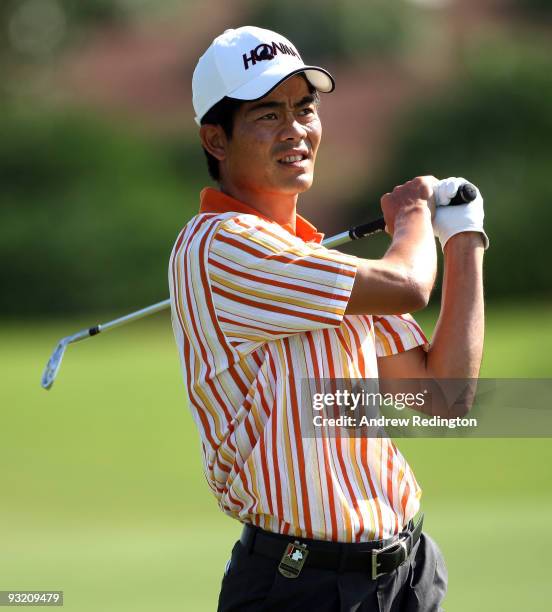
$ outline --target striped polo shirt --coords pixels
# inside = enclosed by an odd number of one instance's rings
[[[205,476],[222,510],[232,517],[273,532],[333,541],[354,542],[385,538],[397,533],[419,510],[421,490],[406,460],[389,438],[303,437],[301,429],[301,381],[307,379],[378,378],[377,357],[395,354],[428,342],[411,316],[344,315],[359,259],[321,246],[322,235],[307,221],[297,214],[295,231],[263,217],[258,211],[212,188],[202,190],[200,211],[180,232],[170,257],[169,270],[172,321],[191,410],[200,434]]]

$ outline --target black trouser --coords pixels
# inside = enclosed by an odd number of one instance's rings
[[[423,531],[408,559],[391,573],[372,580],[368,572],[339,572],[335,570],[309,568],[307,563],[297,578],[285,578],[278,570],[278,561],[250,552],[238,541],[233,548],[230,562],[222,581],[218,612],[282,611],[321,612],[429,612],[442,610],[440,604],[446,594],[447,572],[443,557],[435,541]]]

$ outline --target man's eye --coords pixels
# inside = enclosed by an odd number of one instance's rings
[[[310,106],[305,108],[300,111],[300,114],[305,115],[315,114],[314,113],[315,111],[313,107]]]
[[[258,118],[262,120],[266,119],[270,119],[269,120],[277,118],[276,117],[276,113],[272,112],[259,117],[261,118]]]

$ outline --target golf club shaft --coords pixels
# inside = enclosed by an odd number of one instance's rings
[[[156,313],[170,307],[170,298],[157,303],[134,312],[123,316],[106,323],[96,325],[96,326],[89,328],[89,336],[95,335],[101,332],[121,326],[125,324]]]
[[[171,299],[167,299],[105,323],[101,323],[79,331],[72,335],[63,338],[59,341],[50,358],[42,375],[41,384],[43,388],[47,390],[51,388],[58,374],[65,351],[68,345],[84,340],[105,331],[119,327],[169,308]],[[383,230],[385,226],[383,217],[363,226],[359,226],[323,241],[323,245],[330,248],[361,238],[368,234]]]
[[[169,308],[171,299],[167,299],[105,323],[98,324],[92,327],[84,329],[72,335],[61,339],[56,346],[45,368],[41,381],[42,387],[47,390],[51,388],[59,371],[64,354],[68,345],[78,342],[105,331],[118,327]],[[360,228],[372,227],[370,233],[383,230],[385,226],[383,219],[379,219],[374,222],[365,226],[360,226],[328,239],[323,242],[323,246],[332,247],[363,237],[369,233],[361,234]]]

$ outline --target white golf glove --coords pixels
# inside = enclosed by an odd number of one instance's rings
[[[439,239],[443,250],[446,243],[452,236],[462,232],[481,232],[486,250],[489,245],[489,240],[483,228],[484,212],[482,196],[478,189],[476,199],[466,205],[448,205],[458,189],[466,180],[460,177],[450,177],[440,181],[434,191],[437,206],[433,222],[434,235]]]

